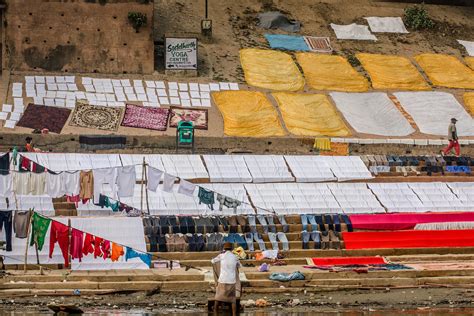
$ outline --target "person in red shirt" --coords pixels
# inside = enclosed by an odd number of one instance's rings
[[[30,137],[26,137],[25,142],[26,140],[26,144],[25,147],[27,152],[40,152],[41,150],[37,148],[36,149],[32,143],[32,138]]]

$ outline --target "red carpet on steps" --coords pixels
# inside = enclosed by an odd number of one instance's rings
[[[346,249],[363,249],[386,248],[422,248],[451,247],[474,247],[474,230],[432,230],[422,231],[415,230],[411,231],[402,231],[370,232],[344,232],[342,234]]]
[[[367,257],[338,257],[316,258],[311,258],[314,265],[319,266],[324,266],[357,265],[380,264],[385,264],[387,263],[383,257],[371,256]]]
[[[398,230],[413,229],[417,224],[443,222],[470,222],[474,221],[474,212],[464,212],[456,213],[406,213],[384,214],[368,214],[350,215],[350,219],[354,229],[377,230]]]

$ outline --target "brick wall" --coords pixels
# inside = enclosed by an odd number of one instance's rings
[[[153,18],[153,1],[143,5],[140,0],[107,0],[104,4],[98,3],[104,1],[84,0],[55,1],[35,0],[8,0],[5,16],[5,45],[3,63],[4,69],[28,71],[35,70],[78,72],[120,73],[152,73],[154,69]],[[131,10],[147,14],[148,23],[137,34],[128,21],[128,14]]]

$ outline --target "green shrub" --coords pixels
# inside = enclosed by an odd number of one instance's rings
[[[137,34],[142,26],[145,26],[147,23],[147,15],[140,12],[129,12],[128,15],[128,19],[136,31]]]
[[[433,28],[434,24],[433,20],[429,17],[428,13],[423,5],[419,6],[415,5],[414,7],[409,7],[405,9],[404,17],[404,21],[406,25],[410,28],[415,30],[422,29],[428,29]]]

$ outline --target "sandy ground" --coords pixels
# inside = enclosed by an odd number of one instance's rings
[[[424,314],[433,309],[456,308],[472,308],[474,301],[474,290],[458,289],[403,289],[390,290],[359,290],[293,294],[244,294],[243,301],[265,299],[269,304],[266,308],[246,307],[246,311],[310,312],[316,309],[320,312],[351,311],[369,313],[379,310],[394,310],[388,315],[398,315],[406,310],[413,310]],[[204,312],[207,308],[207,300],[213,293],[200,292],[190,293],[175,293],[162,293],[151,296],[147,296],[143,293],[123,295],[67,297],[52,297],[18,298],[0,301],[0,309],[7,311],[46,311],[49,303],[65,304],[75,304],[85,310],[139,310],[151,313],[194,312]]]
[[[351,1],[350,8],[344,0],[325,0],[321,1],[303,0],[234,0],[209,1],[209,16],[213,21],[213,39],[209,42],[201,41],[199,49],[201,63],[200,78],[186,78],[167,75],[161,70],[150,76],[126,75],[130,79],[162,79],[192,82],[213,82],[224,81],[245,83],[239,59],[239,49],[249,47],[268,48],[263,33],[284,33],[277,30],[264,30],[257,27],[257,15],[261,12],[278,10],[302,22],[301,35],[328,36],[337,54],[351,56],[358,52],[364,52],[401,55],[411,57],[418,53],[427,52],[445,53],[462,57],[466,50],[455,39],[473,40],[474,28],[474,8],[430,5],[426,6],[436,25],[433,30],[423,31],[413,31],[408,34],[377,34],[378,42],[337,40],[329,24],[334,23],[344,24],[353,23],[367,24],[363,16],[402,16],[406,4],[365,0]],[[201,20],[204,16],[204,2],[198,4],[195,0],[179,0],[175,1],[155,1],[155,41],[161,41],[164,35],[186,35],[199,36]],[[73,127],[66,124],[61,134],[109,134],[158,136],[175,134],[175,129],[170,128],[165,132],[160,132],[141,129],[121,127],[116,131],[102,131],[94,129]],[[209,110],[209,129],[205,131],[197,131],[197,136],[223,137],[223,121],[220,113],[214,104]],[[13,130],[0,128],[0,132],[31,133],[30,129],[18,127]],[[462,90],[439,89],[454,94],[462,105]],[[418,129],[410,138],[440,138],[421,134]],[[10,82],[23,80],[24,73],[11,75]],[[111,78],[122,78],[124,75],[103,75],[93,74],[92,77]],[[351,129],[353,136],[365,138],[378,138],[377,136],[360,134]],[[11,96],[3,97],[8,102],[12,102]],[[359,72],[368,75],[362,68],[358,67]],[[276,106],[275,100],[270,96],[272,103]],[[253,89],[242,85],[243,89]]]

